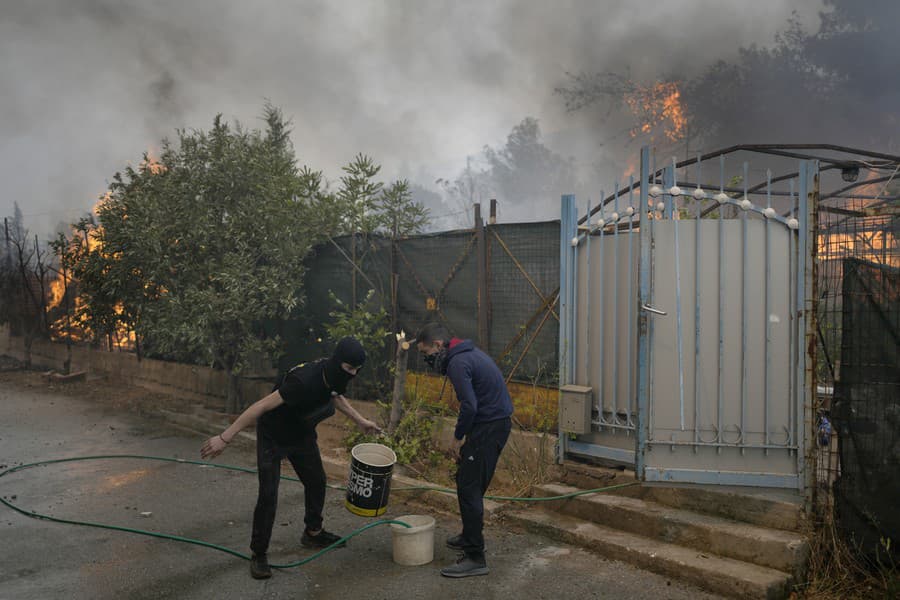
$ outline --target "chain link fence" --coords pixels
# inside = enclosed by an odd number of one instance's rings
[[[343,236],[317,247],[308,260],[304,289],[306,300],[300,320],[281,324],[280,332],[288,342],[287,363],[299,356],[326,355],[330,346],[325,330],[340,302],[349,307],[364,301],[371,290],[371,309],[385,308],[389,327],[412,335],[424,324],[433,321],[442,322],[455,337],[470,338],[493,357],[509,380],[553,387],[558,381],[558,317],[556,308],[559,282],[559,221],[514,224],[491,224],[470,229],[415,236],[397,240],[378,235]],[[416,352],[410,352],[410,369],[425,370]],[[388,344],[376,363],[389,363],[393,344]],[[384,373],[371,373],[378,378]]]
[[[895,509],[900,493],[900,244],[900,216],[897,212],[897,201],[844,200],[838,210],[821,210],[818,252],[819,287],[817,376],[819,383],[816,442],[818,450],[816,463],[818,496],[848,542],[870,558],[885,551],[885,540],[900,540],[900,516]]]

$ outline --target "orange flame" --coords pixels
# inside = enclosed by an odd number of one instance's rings
[[[636,137],[639,133],[649,134],[662,125],[664,136],[670,141],[675,142],[684,138],[687,121],[685,111],[681,103],[681,93],[676,82],[658,82],[651,86],[643,86],[639,84],[634,84],[634,89],[625,95],[624,102],[632,113],[637,118],[638,124],[630,131],[631,137]]]
[[[49,295],[49,310],[58,312],[62,309],[67,310],[50,325],[51,338],[55,341],[90,342],[94,337],[86,313],[85,303],[77,292],[77,282],[72,280],[71,273],[65,282],[62,274],[50,282]],[[85,231],[77,230],[73,227],[71,245],[76,246],[83,245],[83,252],[103,252],[102,224]],[[136,334],[122,323],[118,323],[110,340],[112,348],[120,350],[133,350],[136,343]],[[164,167],[154,160],[148,153],[148,160],[143,163],[154,175],[164,171]],[[96,214],[101,207],[112,199],[111,192],[107,191],[100,198],[91,211]],[[61,307],[66,293],[67,283],[71,304],[67,307]],[[112,309],[120,316],[124,311],[124,307],[120,303]]]
[[[54,309],[60,305],[64,297],[65,291],[65,286],[61,273],[58,277],[50,282],[48,303],[49,309]]]
[[[900,267],[900,256],[895,252],[899,241],[890,230],[877,230],[871,232],[839,233],[820,232],[818,244],[818,259],[823,260],[835,260],[847,257],[857,257],[878,264],[895,267]]]
[[[638,165],[637,160],[632,157],[629,160],[626,168],[624,173],[624,177],[627,178],[633,175],[637,175]]]
[[[149,170],[154,175],[162,174],[167,168],[159,162],[159,160],[152,155],[152,151],[148,150],[145,154],[144,159],[141,163],[141,167]]]

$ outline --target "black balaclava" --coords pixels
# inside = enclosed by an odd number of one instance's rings
[[[449,342],[445,341],[438,351],[424,357],[424,361],[436,372],[442,375],[446,375],[447,367],[447,359]]]
[[[345,337],[339,341],[332,356],[325,363],[325,377],[330,388],[335,392],[342,394],[346,391],[347,386],[354,376],[342,369],[341,364],[346,363],[357,368],[361,368],[365,362],[366,356],[365,350],[359,341],[352,337]]]

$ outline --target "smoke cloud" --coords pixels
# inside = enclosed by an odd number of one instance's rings
[[[534,2],[417,2],[350,2],[262,0],[256,2],[97,0],[33,0],[3,3],[0,14],[0,176],[0,213],[11,216],[13,201],[20,203],[29,227],[48,236],[60,222],[72,222],[92,206],[113,174],[179,128],[208,128],[216,112],[256,128],[266,98],[293,118],[293,138],[299,160],[335,179],[341,166],[361,151],[382,162],[386,179],[402,175],[433,190],[435,178],[457,177],[470,155],[476,162],[483,145],[501,146],[511,128],[528,115],[539,119],[547,144],[591,174],[623,166],[607,142],[629,125],[616,118],[599,119],[595,111],[568,112],[554,88],[568,84],[567,73],[618,71],[643,81],[701,76],[716,61],[738,61],[742,47],[771,45],[794,10],[801,25],[815,31],[820,25],[821,0],[690,0],[646,3]],[[501,204],[501,218],[553,218],[559,204],[550,198],[545,213],[521,215]]]

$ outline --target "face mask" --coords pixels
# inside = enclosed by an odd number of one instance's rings
[[[345,392],[348,385],[355,375],[349,373],[342,368],[341,363],[347,363],[361,367],[366,358],[365,353],[360,343],[352,338],[344,338],[339,343],[332,357],[328,359],[325,365],[325,377],[331,390],[341,394]]]
[[[346,390],[349,384],[355,376],[341,368],[341,361],[331,358],[326,361],[324,370],[325,372],[325,378],[330,389],[339,394],[343,394]]]
[[[447,351],[446,347],[441,346],[437,352],[425,356],[424,359],[431,369],[443,375],[446,374],[446,363]]]

